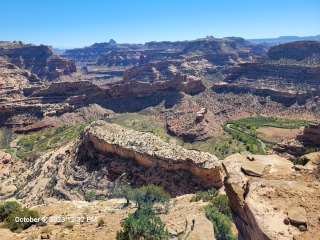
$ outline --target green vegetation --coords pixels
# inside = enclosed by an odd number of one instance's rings
[[[211,201],[218,196],[218,192],[215,188],[211,189],[207,191],[200,191],[195,194],[196,195],[192,197],[191,202],[197,202],[201,200],[205,202],[207,202]]]
[[[1,129],[0,134],[0,148],[17,158],[31,161],[36,158],[42,153],[55,148],[63,145],[80,135],[86,125],[87,124],[81,124],[73,126],[64,126],[56,128],[50,128],[27,134],[14,134],[10,131],[5,129]],[[15,147],[10,147],[10,144],[13,140],[17,142]]]
[[[210,203],[205,207],[205,212],[208,219],[212,222],[214,229],[215,236],[217,240],[233,240],[237,239],[233,236],[231,229],[232,225],[232,215],[227,196],[219,194],[215,189],[209,189],[211,190],[197,192],[191,200],[191,202],[203,200],[202,201]]]
[[[10,142],[13,140],[14,136],[14,135],[10,129],[6,128],[1,128],[0,131],[0,149],[6,149],[10,148]]]
[[[215,238],[218,240],[233,240],[237,239],[233,236],[233,234],[231,230],[231,221],[229,217],[218,211],[218,209],[214,207],[216,206],[209,204],[211,205],[206,206],[205,209],[207,218],[212,222],[214,229]]]
[[[137,204],[138,208],[148,207],[151,206],[156,203],[160,203],[164,204],[168,202],[170,198],[169,194],[162,189],[164,188],[151,184],[136,188],[132,188],[128,185],[125,185],[121,186],[113,192],[113,196],[116,197],[124,197],[127,201],[127,205],[129,205],[129,201],[133,201]]]
[[[273,127],[278,128],[293,129],[308,125],[310,122],[303,120],[295,120],[280,118],[259,116],[253,117],[245,118],[233,121],[229,121],[224,124],[224,130],[228,133],[235,139],[243,143],[247,151],[257,154],[265,154],[268,147],[270,147],[275,143],[265,141],[265,140],[258,138],[256,130],[261,127]]]
[[[149,116],[139,113],[125,113],[111,119],[111,123],[115,123],[124,127],[138,131],[145,132],[149,132],[159,137],[163,140],[167,142],[169,142],[170,138],[174,138],[167,133],[164,124],[159,121]]]
[[[3,222],[11,213],[15,211],[19,208],[20,208],[20,207],[19,203],[18,203],[14,201],[9,201],[7,202],[6,202],[0,205],[0,222]]]
[[[164,240],[169,239],[169,235],[164,225],[161,220],[150,206],[144,207],[139,209],[135,212],[127,217],[121,224],[123,229],[117,233],[116,240],[135,240],[139,239],[148,240]]]
[[[87,191],[84,196],[85,200],[85,201],[92,202],[95,200],[97,200],[96,192],[93,190],[89,191]]]
[[[292,160],[291,160],[294,165],[303,165],[303,166],[307,164],[308,163],[308,159],[299,157],[296,158]]]
[[[138,207],[134,213],[129,215],[122,223],[122,230],[117,233],[117,240],[133,240],[137,239],[154,240],[161,240],[168,239],[169,235],[164,225],[153,209],[153,205],[156,203],[166,203],[170,200],[170,195],[164,191],[160,186],[152,185],[147,185],[137,188],[132,188],[128,185],[120,186],[119,189],[114,192],[114,196],[119,197],[125,197],[127,200],[127,204],[129,204],[129,201],[135,201]]]
[[[230,136],[226,134],[224,134],[218,138],[214,137],[209,139],[205,141],[199,141],[192,143],[182,143],[182,146],[188,149],[192,149],[210,153],[216,155],[219,159],[223,159],[227,156],[234,153],[241,152],[246,150],[245,145],[240,142]]]
[[[26,229],[34,224],[38,221],[16,221],[16,218],[27,218],[38,219],[40,216],[38,212],[37,211],[22,207],[19,203],[12,201],[8,201],[10,202],[4,202],[4,203],[0,205],[0,222],[4,222],[6,227],[7,227],[12,231],[20,231]]]

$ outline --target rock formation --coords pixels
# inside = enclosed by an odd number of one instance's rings
[[[292,42],[272,47],[268,52],[268,55],[270,59],[275,60],[286,59],[290,59],[298,61],[300,61],[313,58],[319,58],[320,56],[320,42],[318,41],[295,41],[297,42]]]
[[[268,58],[261,59],[253,63],[244,63],[234,67],[224,69],[224,82],[214,84],[212,89],[219,93],[227,93],[231,92],[237,94],[243,94],[241,93],[256,95],[264,97],[270,97],[272,100],[288,106],[298,103],[300,105],[306,104],[308,100],[316,102],[320,92],[319,86],[320,78],[320,68],[318,62],[319,50],[317,50],[318,42],[307,42],[288,43],[271,48],[268,53]],[[293,56],[296,52],[301,58],[297,59]]]
[[[233,213],[235,222],[244,239],[253,240],[259,239],[264,240],[300,239],[319,238],[319,224],[317,215],[319,207],[319,182],[311,170],[298,168],[294,168],[291,162],[275,155],[264,156],[260,155],[244,155],[236,154],[224,159],[223,164],[226,172],[225,189],[228,196]]]
[[[311,146],[319,147],[320,145],[320,124],[312,124],[304,128],[304,133],[299,136],[297,138],[305,144]]]
[[[76,71],[76,68],[74,63],[68,60],[60,58],[59,56],[53,54],[52,50],[48,47],[43,45],[37,46],[26,44],[12,42],[8,42],[10,43],[0,45],[0,57],[4,58],[11,63],[21,68],[30,70],[34,74],[36,74],[39,78],[43,79],[52,80],[56,79],[61,76],[70,74]]]
[[[83,137],[86,146],[88,143],[90,146],[101,154],[112,154],[122,158],[135,160],[138,164],[148,168],[156,166],[168,170],[184,170],[189,172],[196,177],[207,187],[222,187],[222,170],[218,159],[214,156],[207,153],[199,152],[192,150],[187,150],[181,147],[164,142],[152,134],[137,132],[133,130],[124,129],[117,125],[105,123],[100,121],[95,123],[85,131]]]

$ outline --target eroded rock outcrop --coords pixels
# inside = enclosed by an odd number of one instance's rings
[[[186,70],[183,66],[182,62],[178,61],[161,61],[163,62],[152,63],[139,66],[128,69],[124,74],[124,82],[140,82],[146,84],[148,83],[153,85],[156,88],[162,88],[180,90],[189,94],[196,94],[204,90],[205,88],[200,78],[194,75],[193,76],[194,72],[190,73],[186,72]]]
[[[277,46],[270,49],[267,57],[254,62],[246,62],[230,68],[223,69],[224,77],[224,82],[215,84],[212,89],[218,93],[250,94],[260,96],[265,98],[270,97],[273,101],[278,102],[286,106],[290,106],[294,104],[303,105],[310,101],[317,103],[319,96],[320,88],[319,90],[320,75],[318,42],[307,42],[302,42],[290,43]]]
[[[309,237],[318,238],[319,234],[318,209],[320,209],[319,194],[320,186],[319,182],[310,170],[298,168],[293,168],[293,164],[289,161],[276,155],[247,155],[235,154],[225,159],[223,163],[227,176],[225,182],[225,189],[228,196],[233,213],[235,222],[244,239],[253,240],[269,240],[309,239]]]
[[[320,57],[320,42],[318,41],[295,41],[297,42],[292,42],[275,46],[269,49],[268,54],[269,58],[274,60],[287,59],[292,59],[298,61],[304,60],[310,58]]]
[[[83,140],[86,144],[90,144],[95,150],[102,154],[112,154],[127,159],[132,159],[140,165],[149,168],[157,166],[170,171],[177,170],[184,170],[189,172],[200,180],[207,187],[222,187],[222,170],[219,160],[214,156],[208,153],[200,152],[192,150],[187,150],[179,146],[167,143],[152,134],[139,132],[132,130],[126,129],[114,124],[110,124],[102,121],[98,121],[85,131],[83,136]]]
[[[6,44],[0,44],[0,56],[5,58],[11,63],[21,68],[30,70],[34,74],[43,79],[53,80],[63,75],[67,75],[72,73],[76,71],[76,67],[74,63],[70,61],[53,54],[52,50],[47,46],[42,45],[38,46],[33,45],[14,42],[9,42]]]
[[[298,139],[308,145],[318,146],[319,148],[320,144],[320,124],[313,124],[304,128],[303,135],[302,133],[299,137],[298,135]]]

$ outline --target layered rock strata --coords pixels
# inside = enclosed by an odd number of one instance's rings
[[[65,59],[61,58],[53,53],[53,51],[47,46],[42,45],[38,46],[28,44],[9,42],[10,43],[0,45],[0,56],[6,59],[11,63],[21,68],[30,70],[34,74],[36,74],[39,78],[44,79],[52,80],[56,79],[61,76],[70,74],[76,71],[76,66],[72,61]]]
[[[152,134],[139,132],[133,130],[125,129],[117,125],[106,123],[107,122],[98,121],[85,131],[82,139],[91,143],[93,148],[102,154],[113,154],[126,159],[133,159],[139,164],[148,168],[156,166],[166,169],[170,171],[177,170],[184,170],[188,171],[201,180],[206,187],[216,187],[218,188],[222,186],[222,171],[220,162],[216,157],[208,153],[200,152],[192,150],[187,150],[179,146],[167,143],[161,140]]]

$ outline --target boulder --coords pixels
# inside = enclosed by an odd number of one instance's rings
[[[297,226],[302,225],[306,225],[307,223],[307,214],[304,208],[303,207],[299,207],[293,206],[288,208],[288,218],[291,224]]]

